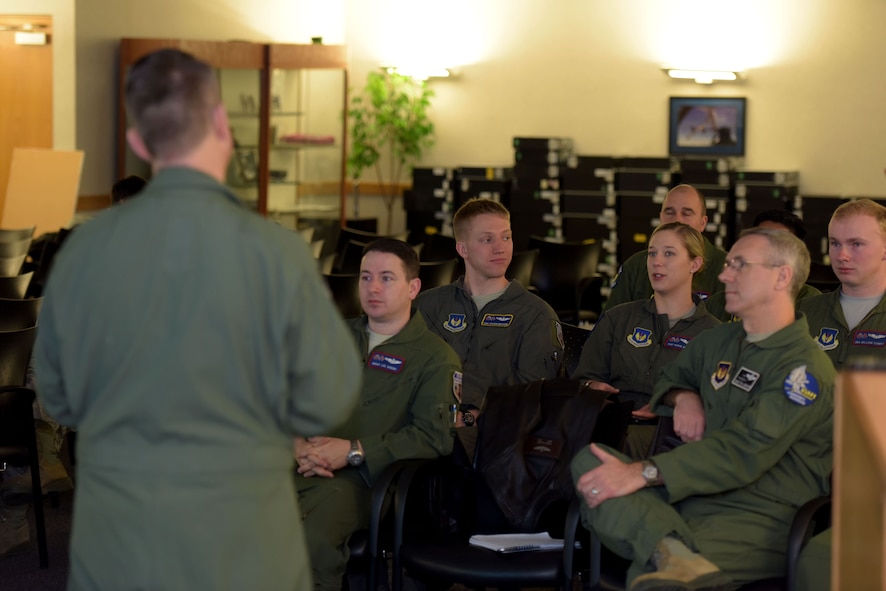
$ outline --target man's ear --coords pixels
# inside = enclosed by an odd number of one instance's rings
[[[460,256],[464,259],[466,259],[467,255],[467,249],[464,243],[459,241],[460,242],[456,242],[456,250],[459,255]]]
[[[417,296],[421,289],[421,281],[418,277],[409,281],[409,296],[410,300],[414,300]]]
[[[223,104],[220,104],[213,108],[212,115],[212,129],[216,136],[221,140],[231,142],[231,131],[228,116]]]
[[[793,278],[793,268],[788,265],[784,265],[779,268],[778,283],[779,286],[783,286],[783,289],[789,289]]]
[[[140,134],[134,126],[127,129],[126,134],[127,142],[135,154],[141,159],[147,162],[152,162],[152,156]]]

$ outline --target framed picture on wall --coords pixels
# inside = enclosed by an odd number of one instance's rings
[[[745,152],[745,134],[746,98],[674,97],[670,97],[669,112],[669,155],[690,155],[743,156]]]

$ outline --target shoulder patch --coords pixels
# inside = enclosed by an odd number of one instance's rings
[[[369,367],[381,370],[390,373],[399,374],[405,366],[405,360],[404,358],[377,351],[372,353],[368,362]]]
[[[463,331],[467,327],[466,314],[450,313],[448,319],[443,324],[444,329],[450,332],[455,333]]]
[[[732,362],[719,361],[716,371],[711,375],[711,383],[715,390],[719,390],[722,386],[726,384],[729,378],[730,370],[732,366]]]
[[[870,347],[883,348],[886,343],[886,333],[866,330],[858,330],[853,335],[853,345]]]
[[[486,313],[481,320],[481,326],[498,327],[506,327],[510,326],[514,318],[514,314],[498,314]]]
[[[683,336],[677,335],[670,335],[667,339],[663,346],[668,349],[679,350],[683,350],[688,344],[691,340],[691,338]]]
[[[554,335],[553,344],[565,350],[565,341],[562,326],[559,321],[553,321],[554,329]]]
[[[635,327],[632,333],[626,339],[628,343],[637,348],[644,348],[650,346],[652,343],[652,332],[647,329],[639,327]]]
[[[784,382],[784,390],[785,394],[790,401],[801,406],[809,406],[815,402],[820,392],[820,388],[816,378],[808,373],[805,365],[793,369]]]
[[[697,291],[693,293],[703,301],[706,300],[710,297],[711,294],[709,292],[701,291]]]
[[[840,343],[838,339],[839,331],[838,329],[832,328],[822,327],[818,335],[815,340],[819,347],[824,351],[832,350],[838,347]]]
[[[731,383],[738,388],[748,392],[752,390],[754,386],[760,378],[760,373],[743,366],[741,366]]]
[[[462,401],[463,373],[460,371],[453,371],[453,395],[460,404]]]

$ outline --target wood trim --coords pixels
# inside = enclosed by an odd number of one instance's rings
[[[264,44],[245,41],[229,41],[225,42],[185,40],[179,39],[157,39],[123,38],[120,44],[120,61],[122,65],[130,65],[142,57],[154,51],[165,48],[176,48],[191,54],[197,58],[211,64],[213,68],[227,68],[260,69],[264,67]]]
[[[388,184],[383,185],[377,182],[368,182],[362,181],[359,183],[360,189],[360,194],[368,196],[382,196],[386,193]],[[404,191],[412,188],[411,182],[401,182],[394,185],[396,189],[395,197],[402,197]],[[353,195],[353,182],[350,180],[346,180],[345,187],[347,196]]]
[[[270,68],[293,69],[315,69],[319,68],[338,69],[347,69],[347,46],[337,45],[299,44],[270,44],[269,49],[269,64]]]

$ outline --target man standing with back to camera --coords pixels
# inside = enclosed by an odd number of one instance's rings
[[[620,303],[650,298],[653,293],[646,266],[646,249],[630,256],[622,265],[612,284],[611,291],[604,305],[604,311]],[[677,221],[690,226],[703,233],[707,224],[706,205],[702,194],[695,188],[687,184],[681,184],[670,190],[663,201],[659,219],[661,224]],[[704,299],[724,288],[718,278],[727,254],[714,245],[703,234],[705,249],[705,261],[702,271],[693,278],[693,293]]]
[[[231,133],[215,74],[209,66],[180,51],[168,49],[145,56],[132,67],[126,83],[126,107],[134,124],[126,136],[136,155],[151,162],[154,178],[137,198],[79,227],[58,257],[46,291],[35,354],[38,392],[48,412],[62,423],[78,429],[78,478],[74,504],[69,590],[125,589],[304,590],[312,585],[292,476],[292,437],[320,435],[346,420],[355,402],[360,378],[359,359],[344,324],[329,300],[311,256],[299,236],[251,213],[222,184],[232,151]]]

